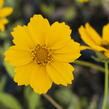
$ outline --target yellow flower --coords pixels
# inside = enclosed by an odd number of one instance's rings
[[[102,37],[87,23],[86,22],[85,27],[81,26],[79,29],[79,33],[80,33],[82,40],[90,47],[84,47],[86,46],[81,47],[84,49],[87,48],[97,51],[103,52],[105,56],[109,58],[109,22],[108,24],[104,26],[102,32],[103,30]]]
[[[80,2],[88,2],[88,0],[80,0]]]
[[[8,19],[4,18],[10,15],[13,11],[13,8],[8,7],[2,8],[4,3],[4,0],[0,0],[0,30],[3,31],[5,30],[5,26],[8,22]]]
[[[18,85],[29,85],[33,88],[35,92],[40,94],[45,93],[49,90],[52,85],[52,83],[54,83],[60,85],[60,84],[66,86],[69,84],[71,84],[73,79],[74,79],[72,72],[74,71],[74,68],[69,63],[74,61],[78,58],[80,57],[80,45],[76,42],[73,41],[70,36],[71,32],[71,29],[64,23],[60,23],[56,22],[51,25],[49,24],[48,20],[44,18],[40,15],[34,15],[30,20],[30,21],[27,26],[17,26],[12,33],[13,37],[14,37],[13,41],[15,45],[9,48],[9,50],[5,52],[5,61],[9,61],[10,65],[15,66],[15,70],[16,74],[15,73],[14,81],[18,83]]]

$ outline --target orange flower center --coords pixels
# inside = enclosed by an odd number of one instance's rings
[[[47,49],[45,45],[42,46],[38,44],[33,50],[32,53],[33,60],[38,64],[42,65],[46,65],[46,64],[51,62],[53,58],[52,55],[52,50],[51,49]]]

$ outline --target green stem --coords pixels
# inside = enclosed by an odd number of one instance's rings
[[[105,81],[104,94],[104,98],[103,102],[102,109],[106,109],[106,105],[108,97],[108,62],[105,62]]]
[[[104,68],[100,66],[89,62],[83,61],[78,60],[78,61],[73,62],[76,64],[78,64],[84,66],[93,68],[98,70],[102,72],[106,71],[105,70]]]
[[[53,98],[52,98],[47,94],[43,94],[44,97],[55,107],[57,108],[55,109],[63,109],[56,101],[55,102]]]

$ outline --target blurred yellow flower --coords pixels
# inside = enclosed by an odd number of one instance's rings
[[[4,18],[10,15],[13,11],[13,8],[9,7],[7,7],[3,8],[4,0],[0,0],[0,30],[3,31],[5,30],[5,26],[8,22],[8,19]]]
[[[88,0],[80,0],[80,2],[88,2]]]
[[[102,37],[87,23],[86,22],[85,27],[82,26],[79,28],[79,32],[82,39],[89,47],[87,47],[83,46],[83,49],[89,48],[90,49],[97,51],[103,52],[105,56],[109,58],[109,22],[108,24],[104,26],[102,32],[103,30]]]
[[[15,73],[14,81],[18,83],[18,85],[30,85],[36,93],[43,94],[41,93],[46,93],[50,87],[51,87],[53,82],[58,85],[60,84],[66,86],[69,84],[71,84],[73,79],[74,79],[72,72],[74,71],[74,68],[69,63],[74,61],[78,58],[80,57],[80,47],[79,43],[75,42],[72,40],[70,35],[71,33],[71,29],[64,23],[60,23],[56,22],[51,25],[51,27],[48,21],[48,20],[44,18],[40,15],[34,15],[30,20],[30,21],[27,26],[17,26],[12,33],[13,37],[14,37],[13,41],[15,45],[9,48],[9,50],[5,52],[5,61],[9,61],[10,65],[15,66],[15,70],[16,74]]]

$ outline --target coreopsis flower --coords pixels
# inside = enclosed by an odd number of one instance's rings
[[[88,0],[80,0],[80,2],[88,2]]]
[[[83,48],[81,47],[83,49],[87,49],[85,48],[90,49],[104,53],[105,56],[109,58],[109,22],[108,24],[104,26],[102,31],[103,33],[102,32],[102,37],[89,25],[91,24],[86,23],[84,28],[82,25],[79,29],[79,32],[82,39],[88,46],[88,47],[83,46]]]
[[[5,26],[8,22],[8,19],[5,18],[10,15],[13,11],[13,8],[9,7],[7,7],[3,8],[4,0],[0,0],[0,30],[3,31],[5,30]]]
[[[71,29],[64,23],[62,23],[56,22],[51,25],[49,24],[48,20],[44,18],[40,15],[34,15],[30,20],[30,21],[27,26],[17,26],[12,33],[14,46],[10,47],[9,49],[5,54],[5,61],[9,61],[10,65],[15,66],[15,72],[14,81],[18,83],[18,85],[29,85],[33,88],[35,92],[40,94],[45,93],[49,90],[52,85],[52,83],[56,83],[55,84],[67,86],[69,84],[71,84],[74,77],[72,73],[74,70],[73,66],[68,63],[75,61],[75,60],[80,57],[80,45],[72,40],[70,35],[71,33]]]

